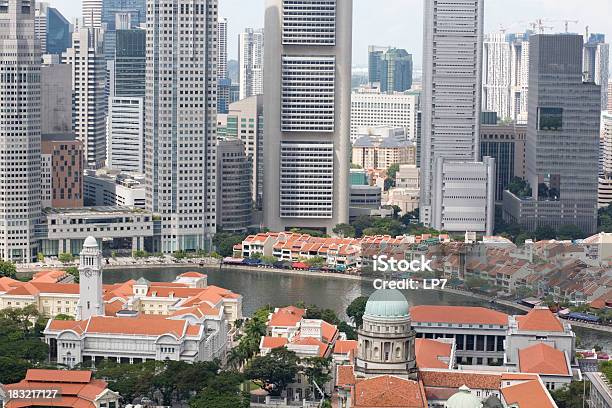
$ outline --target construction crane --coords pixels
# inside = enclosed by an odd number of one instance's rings
[[[568,19],[562,21],[564,22],[565,33],[568,33],[569,31],[569,23],[577,24],[580,22],[577,20],[566,20]]]
[[[532,28],[534,32],[537,26],[538,29],[538,33],[543,34],[546,29],[551,30],[555,27],[543,25],[545,20],[540,18],[541,19],[538,19],[534,22],[530,24]]]

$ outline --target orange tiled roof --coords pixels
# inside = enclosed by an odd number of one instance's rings
[[[509,404],[516,404],[521,408],[555,408],[556,406],[545,389],[544,389],[539,381],[534,380],[532,381],[528,381],[504,388],[501,390],[504,400]]]
[[[56,283],[68,274],[63,270],[44,270],[34,274],[34,275],[30,282]]]
[[[205,302],[203,302],[195,306],[194,306],[178,310],[172,313],[171,312],[171,316],[183,316],[188,314],[192,314],[198,318],[201,318],[205,316],[217,316],[220,314],[221,310],[212,306]]]
[[[83,383],[89,383],[93,375],[91,371],[45,370],[47,369],[29,369],[26,374],[25,381],[50,382]]]
[[[192,271],[190,272],[186,272],[179,275],[177,276],[181,277],[185,277],[198,278],[206,277],[206,275],[198,272]]]
[[[497,390],[500,388],[500,374],[479,373],[445,370],[438,370],[434,371],[426,370],[420,370],[421,378],[425,387],[453,388],[457,389],[463,385],[472,389]]]
[[[516,317],[518,324],[518,329],[526,331],[535,331],[558,332],[564,331],[563,325],[557,317],[546,307],[535,307],[525,315]]]
[[[422,368],[439,368],[448,369],[453,346],[450,344],[430,339],[420,338],[415,339],[415,348],[417,367]],[[442,358],[447,358],[446,362],[440,359]]]
[[[274,312],[268,322],[268,326],[273,327],[295,327],[305,314],[305,310],[292,306],[288,306],[290,307],[281,308]]]
[[[384,375],[363,380],[357,382],[354,388],[353,393],[354,408],[377,408],[381,407],[398,408],[427,408],[427,403],[424,389],[422,383],[393,376]]]
[[[528,373],[534,373],[548,375],[570,375],[567,365],[565,353],[550,346],[543,343],[539,343],[523,349],[519,349],[519,367],[521,372]]]
[[[358,346],[358,342],[355,340],[337,340],[335,343],[333,353],[340,354],[347,354],[352,351],[356,350]]]
[[[24,283],[8,277],[0,277],[0,291],[6,292],[14,288],[14,287],[23,285]]]
[[[285,346],[288,342],[288,339],[283,337],[277,337],[264,336],[262,339],[261,347],[263,348],[267,348],[272,349]]]
[[[291,340],[290,344],[300,346],[318,346],[318,353],[320,357],[324,357],[327,353],[328,347],[329,346],[315,338],[309,337],[296,337]]]
[[[508,315],[497,311],[481,307],[453,306],[427,305],[414,306],[409,310],[413,321],[418,322],[434,322],[456,324],[466,323],[467,324],[481,324],[504,325],[508,325]]]
[[[336,382],[336,386],[342,387],[347,386],[351,386],[355,384],[354,365],[338,365],[337,368]]]
[[[107,316],[115,316],[118,311],[122,310],[125,304],[122,300],[118,299],[111,302],[106,302],[104,305],[104,309],[106,317]]]
[[[321,326],[322,338],[327,342],[331,342],[336,336],[338,332],[338,330],[336,326],[329,323],[325,321],[321,321]]]

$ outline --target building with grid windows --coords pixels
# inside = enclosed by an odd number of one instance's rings
[[[330,230],[337,224],[349,222],[349,145],[352,24],[352,0],[267,0],[265,31],[266,39],[264,93],[266,146],[263,160],[267,164],[264,176],[264,225],[273,230],[283,230],[290,227],[303,227]]]

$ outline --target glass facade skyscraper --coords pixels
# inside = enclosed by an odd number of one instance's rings
[[[112,59],[116,42],[116,30],[136,28],[141,24],[145,23],[146,19],[146,0],[103,0],[102,9],[102,24],[106,25],[104,40],[104,51],[107,60]],[[118,14],[129,15],[128,21],[130,27],[117,27],[116,20]]]
[[[137,29],[131,30],[116,30],[116,37],[115,66],[115,96],[143,97],[145,93],[145,69],[146,57],[145,53],[146,41],[146,34],[145,30]]]
[[[46,45],[46,52],[52,54],[60,54],[66,51],[66,49],[70,47],[71,43],[71,38],[70,23],[57,9],[50,7],[47,10],[47,22]]]
[[[412,85],[413,64],[412,57],[406,50],[397,48],[387,47],[370,46],[368,49],[368,78],[371,85],[380,87],[381,92],[402,92],[410,89]]]

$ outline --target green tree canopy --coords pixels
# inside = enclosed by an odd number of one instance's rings
[[[338,224],[333,228],[333,232],[338,235],[344,237],[355,237],[356,232],[355,227],[349,224],[341,223],[342,224]]]
[[[560,226],[557,232],[557,238],[561,240],[574,240],[582,238],[585,238],[585,235],[581,229],[575,225],[571,224],[567,225]]]
[[[16,267],[14,263],[7,261],[0,260],[0,277],[7,277],[13,279],[17,278],[16,277]]]
[[[369,298],[365,296],[360,296],[352,301],[346,309],[346,313],[351,319],[357,328],[361,327],[363,321],[363,317],[365,310],[366,304]]]
[[[298,358],[295,352],[289,350],[284,347],[280,347],[274,349],[265,356],[256,356],[244,372],[246,377],[259,382],[262,389],[269,391],[272,395],[279,395],[294,378],[298,371]]]
[[[234,245],[242,243],[242,242],[246,236],[244,235],[237,234],[225,232],[218,232],[213,238],[213,243],[216,248],[218,253],[224,257],[232,256],[233,250]]]
[[[554,239],[556,236],[556,231],[551,227],[547,225],[541,225],[536,228],[536,229],[534,233],[537,241],[543,240]]]

